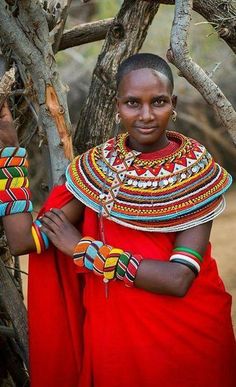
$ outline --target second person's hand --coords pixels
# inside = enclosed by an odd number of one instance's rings
[[[18,147],[19,143],[16,130],[14,124],[12,116],[9,108],[7,102],[4,102],[4,103],[1,110],[0,111],[0,148],[12,146],[14,147],[14,146]]]

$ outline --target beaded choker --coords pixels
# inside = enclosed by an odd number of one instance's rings
[[[127,147],[127,134],[122,134],[98,146],[75,158],[67,169],[67,187],[76,198],[92,209],[113,221],[131,228],[148,231],[171,232],[183,230],[208,221],[216,217],[224,208],[224,200],[221,195],[228,189],[232,182],[231,176],[213,160],[206,148],[195,140],[188,138],[181,134],[173,132],[167,132],[168,141],[178,143],[177,149],[159,158],[158,153],[142,154]]]

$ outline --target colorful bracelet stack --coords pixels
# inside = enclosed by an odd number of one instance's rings
[[[139,265],[143,259],[141,255],[132,255],[129,253],[123,251],[122,249],[114,248],[90,237],[83,237],[75,248],[73,256],[74,263],[79,266],[84,266],[88,269],[93,271],[96,275],[100,275],[104,277],[104,282],[107,282],[116,278],[124,281],[125,285],[129,287],[133,286]]]
[[[0,216],[4,216],[12,214],[27,212],[31,212],[33,208],[32,207],[32,202],[30,201],[30,197],[29,182],[27,177],[28,173],[27,167],[28,163],[26,157],[26,151],[24,148],[12,147],[8,147],[0,149]]]
[[[42,225],[40,221],[37,218],[37,220],[33,222],[31,232],[32,230],[32,236],[35,243],[37,253],[40,254],[47,249],[48,249],[49,245],[49,240],[46,234],[40,229]]]
[[[170,261],[184,265],[191,269],[195,275],[196,276],[199,274],[201,267],[202,262],[203,264],[203,257],[196,251],[190,248],[182,246],[180,246],[173,249],[173,252],[170,258]]]

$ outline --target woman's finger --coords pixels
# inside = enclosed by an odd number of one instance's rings
[[[61,225],[60,221],[56,218],[52,216],[48,216],[45,214],[46,215],[41,218],[40,219],[41,223],[46,227],[50,229],[51,231],[56,232],[58,231]]]
[[[56,236],[54,232],[46,226],[43,225],[41,228],[41,231],[44,232],[52,243],[55,244]]]
[[[50,211],[54,214],[58,216],[61,220],[62,221],[65,223],[68,223],[69,222],[66,216],[62,210],[57,208],[51,208]]]
[[[60,226],[63,222],[59,216],[57,214],[50,210],[45,213],[44,214],[40,219],[41,220],[45,220],[47,219],[54,223],[58,226]]]

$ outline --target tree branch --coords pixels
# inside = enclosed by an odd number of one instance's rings
[[[193,10],[201,15],[209,22],[219,35],[228,45],[235,54],[236,52],[236,31],[235,27],[236,17],[236,9],[229,0],[221,1],[223,0],[193,0]],[[108,18],[107,20],[84,24],[67,31],[63,34],[59,49],[59,50],[63,50],[67,48],[104,39],[109,28],[111,27],[112,19],[110,24]],[[175,0],[159,0],[159,4],[171,5],[175,4]],[[98,24],[101,23],[101,26]]]
[[[50,36],[54,35],[53,36],[54,43],[53,44],[53,52],[55,53],[58,51],[63,33],[65,25],[69,10],[70,5],[72,0],[61,0],[60,15],[55,27],[54,28],[50,33]]]
[[[236,113],[232,106],[220,89],[207,75],[200,66],[193,61],[189,54],[189,50],[187,42],[190,27],[192,4],[192,0],[176,0],[175,4],[175,15],[172,27],[171,36],[171,48],[167,51],[167,56],[170,62],[174,64],[179,69],[181,73],[187,80],[190,83],[200,92],[203,97],[211,106],[215,110],[223,125],[229,132],[235,144],[236,144]]]
[[[114,19],[110,17],[110,19],[101,20],[89,23],[82,24],[64,32],[60,43],[59,50],[64,50],[68,48],[96,41],[101,40],[105,38],[108,30],[111,26]]]
[[[234,53],[236,53],[236,30],[235,26],[236,22],[236,9],[231,0],[207,0],[209,1],[201,0],[193,0],[193,10],[203,16],[212,26],[215,29],[219,36],[221,38],[227,43]],[[174,0],[160,0],[160,4],[172,5],[176,4]]]

